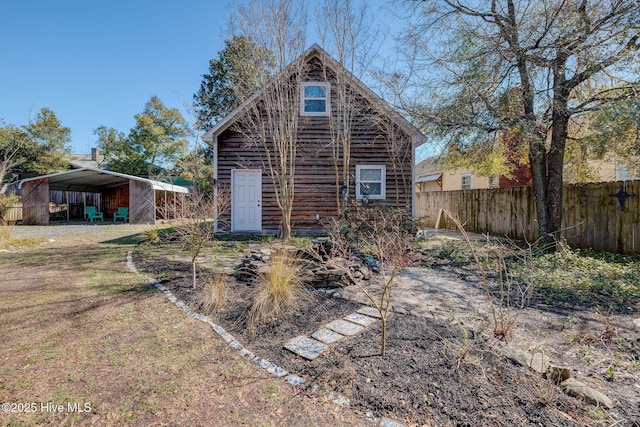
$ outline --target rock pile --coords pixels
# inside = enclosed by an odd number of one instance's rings
[[[353,279],[357,281],[367,281],[371,279],[372,273],[362,260],[347,261],[340,258],[330,258],[326,256],[319,257],[318,253],[327,253],[319,251],[313,255],[305,250],[289,246],[275,249],[263,248],[252,250],[235,268],[234,275],[241,281],[251,283],[258,275],[267,273],[271,270],[270,261],[272,255],[277,251],[285,251],[298,258],[302,270],[301,274],[307,283],[314,288],[333,288],[351,285]],[[347,269],[351,274],[347,274]]]

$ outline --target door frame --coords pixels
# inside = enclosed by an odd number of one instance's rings
[[[231,232],[262,232],[262,169],[231,169]],[[236,215],[235,210],[235,195],[234,197],[235,189],[235,174],[238,172],[250,172],[258,174],[260,184],[258,190],[259,216],[258,221],[260,225],[258,229],[252,230],[237,230],[235,226],[236,223],[235,218]]]

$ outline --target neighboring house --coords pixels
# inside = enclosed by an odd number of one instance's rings
[[[623,181],[628,180],[636,180],[640,179],[640,160],[633,162],[626,160],[621,160],[614,157],[616,156],[610,156],[602,160],[591,160],[587,161],[587,165],[591,177],[590,181],[595,182]],[[579,181],[577,178],[574,168],[569,168],[565,166],[564,177],[564,181],[568,183],[575,183]]]
[[[413,172],[415,147],[424,141],[424,136],[358,79],[349,74],[352,90],[360,103],[352,137],[349,170],[352,178],[348,193],[351,197],[350,203],[395,206],[415,210]],[[325,75],[334,76],[336,70],[346,71],[338,62],[315,44],[300,57],[307,65],[305,77],[291,102],[299,104],[299,120],[295,180],[295,195],[291,223],[294,233],[309,232],[321,229],[324,220],[337,214],[337,196],[342,189],[336,186],[336,172],[332,151],[329,120],[335,119],[335,109],[331,107],[336,100],[331,78],[325,79]],[[229,188],[231,196],[231,211],[228,219],[231,232],[277,232],[281,225],[281,214],[277,202],[263,147],[247,141],[243,127],[243,118],[249,106],[260,106],[263,89],[219,122],[202,137],[214,150],[215,190]],[[404,138],[407,142],[402,153],[392,152],[389,142],[390,138]],[[392,126],[379,126],[380,118],[369,118],[365,111],[384,111],[383,120]],[[390,136],[385,129],[394,128],[395,136]],[[404,158],[400,165],[395,159]],[[363,188],[368,188],[368,194],[364,194]]]
[[[460,168],[453,170],[445,170],[439,164],[439,156],[425,159],[417,164],[415,168],[416,180],[416,189],[418,192],[435,191],[447,191],[471,189],[497,188],[499,184],[499,177],[489,178],[473,174],[470,170]]]
[[[106,169],[106,165],[104,160],[104,156],[100,155],[99,149],[94,147],[95,148],[91,148],[91,154],[71,154],[69,162],[70,166],[69,169],[79,169],[83,168],[102,169]]]
[[[447,191],[471,189],[506,188],[531,185],[531,176],[528,166],[522,166],[513,171],[510,179],[504,176],[488,177],[476,175],[469,169],[460,168],[453,170],[445,170],[439,166],[439,156],[425,159],[418,163],[415,168],[416,180],[416,191],[420,192],[435,191]],[[640,179],[640,163],[631,163],[618,160],[613,158],[603,160],[589,161],[588,167],[592,175],[591,182],[604,182]],[[578,183],[578,180],[571,168],[565,167],[564,182],[568,184]]]

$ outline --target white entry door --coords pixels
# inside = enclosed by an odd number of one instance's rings
[[[262,170],[250,170],[234,169],[232,172],[232,214],[231,225],[232,231],[262,231],[262,191]]]

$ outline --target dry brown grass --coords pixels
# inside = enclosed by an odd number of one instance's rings
[[[216,311],[222,309],[226,303],[228,290],[225,275],[216,273],[205,283],[203,298],[203,305],[206,310],[211,311]]]
[[[299,300],[312,298],[312,294],[306,287],[301,272],[300,259],[288,251],[280,249],[272,254],[268,264],[269,270],[258,275],[257,291],[253,305],[248,315],[249,322],[253,324],[260,324],[283,318],[289,313],[297,312]]]
[[[4,225],[0,219],[0,245],[4,242],[9,241],[11,238],[11,227],[5,224]]]
[[[0,398],[2,402],[36,402],[38,411],[34,413],[4,413],[0,415],[0,425],[251,425],[366,425],[365,421],[342,409],[297,394],[297,390],[230,350],[208,325],[188,317],[142,279],[127,270],[125,252],[133,246],[93,243],[81,245],[57,242],[48,245],[12,253],[11,257],[0,256],[0,329],[3,335],[0,351]],[[90,403],[92,411],[84,413],[57,412],[40,412],[40,404],[48,402],[66,407],[68,403]],[[273,400],[274,393],[283,399]]]

